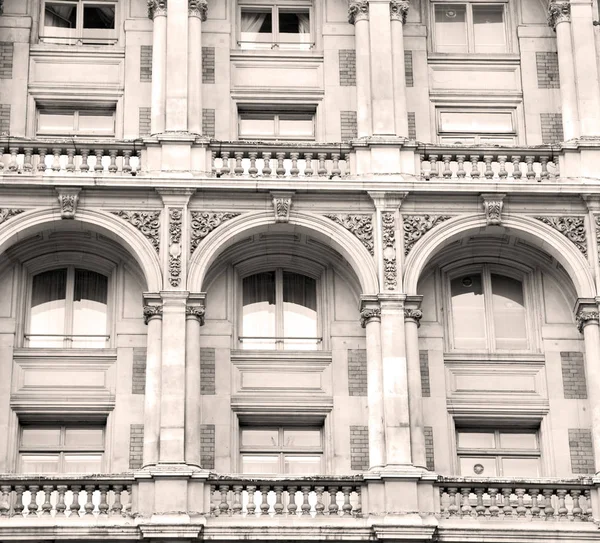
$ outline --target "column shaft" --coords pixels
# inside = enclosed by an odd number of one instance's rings
[[[408,125],[406,95],[405,65],[403,35],[403,24],[401,20],[397,18],[391,20],[392,36],[393,79],[393,83],[395,98],[395,127],[397,136],[408,137]]]
[[[385,466],[385,435],[383,393],[383,375],[381,345],[381,324],[378,318],[370,318],[366,324],[366,337],[368,384],[367,394],[368,400],[369,451],[370,469],[379,468]]]
[[[420,356],[418,342],[418,326],[417,322],[413,317],[405,320],[405,334],[408,380],[409,401],[412,462],[414,466],[426,468],[425,440],[424,436],[422,394],[421,386],[420,363]]]
[[[185,463],[201,467],[201,438],[200,434],[201,414],[201,397],[200,393],[201,379],[200,336],[200,321],[195,315],[187,315],[186,320],[186,343],[185,392]]]
[[[583,329],[585,348],[586,371],[589,407],[591,414],[595,471],[600,473],[600,394],[597,393],[600,389],[600,366],[597,361],[600,360],[600,329],[597,319],[584,323]]]
[[[370,69],[369,40],[369,24],[368,19],[362,18],[355,21],[356,74],[357,110],[357,133],[358,137],[363,137],[370,136],[372,132],[371,106]]]
[[[202,25],[200,16],[189,16],[188,77],[188,130],[193,133],[202,134],[202,50],[201,29]]]
[[[166,84],[166,53],[167,21],[166,14],[156,14],[154,18],[152,60],[151,115],[151,134],[163,133],[165,129],[166,96],[165,92]]]
[[[187,131],[188,107],[187,103],[188,85],[188,2],[183,0],[173,0],[168,3],[167,32],[166,100],[166,119],[165,126],[167,131]]]
[[[575,74],[573,62],[573,54],[571,36],[571,23],[565,20],[556,23],[556,33],[559,67],[559,75],[564,136],[565,141],[579,136],[579,117],[577,101],[577,90],[575,80]]]
[[[148,320],[147,336],[146,374],[145,391],[144,433],[143,454],[143,466],[156,464],[159,459],[160,410],[161,386],[161,360],[162,338],[162,319],[156,315]]]

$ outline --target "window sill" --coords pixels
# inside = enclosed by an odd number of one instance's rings
[[[429,62],[445,62],[468,63],[478,64],[481,63],[493,63],[502,64],[511,63],[518,64],[520,61],[520,55],[513,53],[446,53],[430,52],[427,57]]]
[[[58,55],[73,56],[85,56],[94,55],[123,58],[125,57],[125,48],[116,44],[104,45],[95,44],[69,45],[41,42],[31,46],[30,50],[31,56],[54,56]]]
[[[261,50],[237,49],[230,50],[230,56],[232,61],[238,60],[249,59],[258,60],[256,59],[271,60],[275,59],[282,60],[301,60],[317,62],[323,62],[324,56],[324,51],[312,49],[310,50],[293,50],[271,49]]]
[[[84,349],[44,348],[35,348],[23,347],[21,348],[15,348],[13,352],[13,359],[19,359],[42,358],[80,359],[84,358],[105,359],[116,359],[117,351],[115,348]]]
[[[545,365],[545,356],[539,353],[525,352],[507,352],[503,353],[477,352],[470,351],[462,352],[454,351],[452,352],[444,352],[444,360],[445,364],[460,363],[470,363],[479,364],[483,362],[499,362],[513,364]]]
[[[256,361],[265,364],[273,363],[278,364],[284,361],[300,361],[304,363],[308,361],[318,364],[328,365],[331,361],[332,355],[331,351],[317,350],[249,350],[231,349],[231,359],[232,363],[239,362],[249,362]]]

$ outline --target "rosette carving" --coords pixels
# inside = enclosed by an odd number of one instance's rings
[[[214,212],[207,212],[191,211],[191,229],[190,254],[193,253],[203,239],[211,232],[225,222],[235,217],[240,215],[240,213]]]
[[[418,240],[434,227],[442,222],[451,218],[451,216],[445,215],[405,215],[403,218],[404,242],[404,251],[405,255],[408,254]]]
[[[26,210],[22,209],[21,209],[0,208],[0,224],[4,223],[5,222],[19,214],[24,212]]]
[[[586,234],[583,217],[549,217],[537,216],[535,218],[555,229],[566,237],[585,255],[587,255],[587,245]]]
[[[352,233],[367,249],[372,256],[374,253],[373,230],[372,216],[364,214],[327,214],[324,216],[339,224]]]
[[[160,249],[160,240],[159,236],[160,226],[160,211],[145,211],[141,212],[131,211],[117,211],[111,213],[118,216],[139,230],[150,242],[158,253]]]

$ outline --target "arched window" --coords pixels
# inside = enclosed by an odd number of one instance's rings
[[[108,296],[108,276],[90,270],[68,266],[67,267],[44,271],[33,276],[31,286],[31,300],[27,332],[25,333],[26,346],[37,348],[103,348],[107,346],[108,336],[107,310]]]

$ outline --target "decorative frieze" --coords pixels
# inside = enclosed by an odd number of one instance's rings
[[[23,213],[26,210],[22,209],[21,209],[0,208],[0,224],[4,223],[5,222],[19,214]]]
[[[171,286],[178,287],[181,283],[181,267],[182,269],[181,256],[182,252],[181,243],[183,216],[183,210],[179,208],[172,208],[169,212],[169,282]]]
[[[156,251],[159,252],[160,248],[160,238],[159,234],[160,228],[160,211],[121,211],[111,212],[128,222],[142,233],[150,242]]]
[[[240,215],[240,213],[214,212],[209,212],[191,211],[191,229],[190,254],[193,253],[203,239],[215,229],[225,222],[235,217]]]
[[[207,20],[207,15],[208,7],[207,0],[188,0],[188,17],[196,17],[200,18],[203,22]]]
[[[404,242],[404,252],[406,256],[413,247],[416,242],[435,226],[451,218],[449,215],[404,215],[403,218]]]
[[[397,287],[397,268],[395,242],[395,222],[394,213],[390,212],[385,212],[381,214],[382,224],[382,242],[383,256],[384,278],[384,288],[387,290],[395,290]]]
[[[552,217],[536,216],[535,218],[540,221],[557,230],[566,237],[585,255],[587,255],[587,246],[585,226],[583,217]]]
[[[398,20],[405,24],[409,9],[410,5],[408,1],[404,0],[390,0],[390,16],[391,20]]]
[[[148,16],[150,19],[154,19],[157,16],[166,16],[167,12],[167,0],[147,0]]]
[[[324,216],[339,224],[352,233],[367,249],[371,255],[374,255],[373,228],[372,215],[368,214],[327,214]]]
[[[486,220],[486,226],[495,225],[502,225],[502,220],[503,200],[506,194],[482,194],[483,204]]]
[[[61,215],[61,219],[74,219],[79,199],[79,195],[80,189],[76,188],[77,189],[58,189],[59,194],[58,199],[60,206]]]
[[[556,29],[556,25],[562,22],[571,22],[571,12],[570,3],[567,1],[551,1],[548,8],[548,25],[555,30]]]
[[[361,310],[360,319],[361,327],[365,328],[368,323],[372,321],[381,321],[381,309],[377,307],[368,307]]]
[[[199,320],[200,326],[203,326],[205,322],[205,308],[202,306],[194,306],[188,305],[186,308],[186,316],[190,318],[195,318]]]
[[[576,321],[578,330],[582,333],[585,326],[590,323],[595,321],[597,325],[600,321],[600,315],[598,311],[581,310],[577,313],[576,317]]]
[[[348,21],[351,25],[361,20],[368,20],[369,14],[369,7],[368,0],[350,0],[348,11]]]
[[[163,312],[163,305],[146,305],[143,308],[144,323],[147,325],[150,320],[155,317],[162,318]]]

